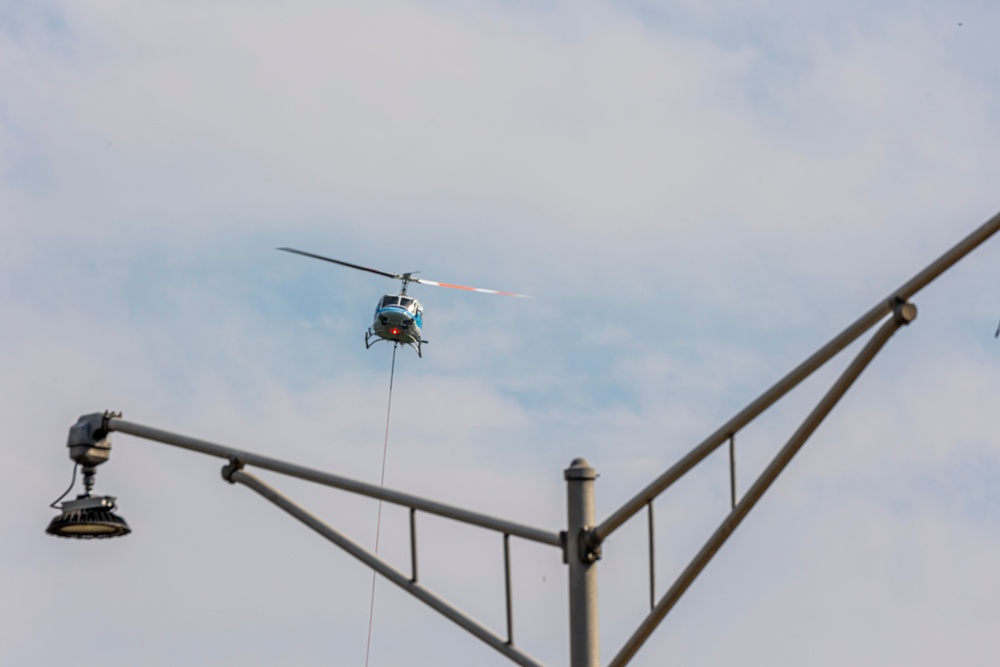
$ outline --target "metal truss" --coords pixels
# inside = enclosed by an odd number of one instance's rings
[[[568,569],[569,587],[570,667],[599,667],[597,592],[597,569],[603,542],[626,522],[645,509],[649,520],[650,612],[611,660],[609,667],[622,667],[628,663],[829,413],[898,329],[912,322],[918,313],[909,299],[1000,229],[1000,214],[997,214],[846,328],[703,441],[601,523],[595,522],[594,507],[595,470],[583,459],[576,459],[564,473],[567,484],[567,529],[558,532],[532,527],[248,452],[130,422],[113,413],[84,415],[70,431],[70,447],[88,445],[110,449],[103,444],[108,433],[115,431],[225,459],[224,479],[251,489],[521,666],[541,667],[541,663],[514,644],[509,541],[515,537],[562,549]],[[506,599],[506,637],[500,636],[422,585],[417,578],[417,512],[432,514],[502,534]],[[729,443],[731,511],[665,594],[657,600],[654,563],[653,504],[657,497],[725,443]],[[407,575],[348,538],[249,472],[247,467],[255,467],[406,507],[410,510],[411,572]],[[737,498],[735,472],[735,435],[827,362],[878,324],[882,323],[761,474],[756,478],[742,497]]]

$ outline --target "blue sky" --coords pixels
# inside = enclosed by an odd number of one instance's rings
[[[558,531],[564,520],[562,469],[582,454],[599,470],[598,515],[607,514],[816,348],[997,210],[999,11],[989,3],[489,3],[387,1],[368,3],[11,3],[0,5],[0,291],[9,464],[2,498],[28,510],[2,519],[0,663],[41,665],[73,660],[111,665],[362,664],[367,621],[369,572],[246,490],[219,483],[217,461],[119,436],[96,490],[116,495],[135,532],[124,540],[79,545],[44,536],[49,504],[69,483],[65,430],[81,414],[115,408],[134,420],[372,481],[379,471],[391,348],[363,349],[362,334],[388,280],[274,251],[287,245],[394,272],[536,295],[527,301],[416,286],[425,307],[425,358],[403,350],[398,359],[386,481],[388,485]],[[1000,390],[997,279],[1000,242],[993,240],[918,296],[918,321],[896,336],[636,658],[635,665],[682,664],[993,664],[1000,541],[995,479],[1000,471],[995,409]],[[503,626],[500,548],[495,536],[429,519],[420,532],[424,581],[500,632]],[[389,585],[379,585],[371,665],[507,664],[503,658]],[[657,502],[659,579],[664,586],[714,529],[728,507],[726,461],[716,455]],[[566,664],[565,574],[557,552],[514,544],[517,642],[547,664]],[[602,655],[606,663],[642,617],[646,602],[644,525],[629,523],[606,544],[601,569]],[[739,435],[740,482],[746,487],[846,362],[841,359]],[[374,543],[374,504],[280,479],[274,482],[362,543]],[[382,544],[388,558],[407,563],[405,512],[386,512]],[[93,637],[83,618],[99,617],[108,634]]]

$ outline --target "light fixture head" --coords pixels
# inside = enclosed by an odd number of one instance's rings
[[[84,415],[70,428],[67,442],[70,458],[82,467],[84,487],[85,491],[75,499],[58,504],[73,488],[76,478],[76,466],[69,489],[50,506],[61,510],[61,514],[53,519],[46,530],[48,534],[63,537],[89,539],[122,536],[132,532],[125,520],[113,512],[116,508],[115,497],[92,495],[96,467],[109,459],[111,446],[108,436],[108,419],[120,417],[120,413],[106,412]]]
[[[115,415],[111,413],[93,413],[79,418],[76,424],[70,427],[67,442],[70,458],[85,467],[94,467],[108,460],[110,456],[111,444],[108,438],[107,419]]]
[[[76,500],[66,501],[60,506],[61,514],[53,519],[45,531],[49,534],[61,537],[83,539],[98,539],[128,535],[131,531],[126,521],[114,513],[116,507],[115,498],[110,496],[91,496],[87,494],[79,496]]]

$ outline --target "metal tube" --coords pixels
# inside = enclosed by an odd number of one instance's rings
[[[899,327],[912,321],[916,314],[916,309],[910,304],[906,304],[897,309],[897,315],[882,325],[821,400],[746,493],[744,497],[720,526],[610,663],[608,667],[623,667],[634,655],[688,588],[810,436]]]
[[[587,548],[586,533],[592,528],[595,517],[594,502],[594,481],[597,476],[596,471],[582,458],[576,458],[564,473],[567,484],[568,529],[566,535],[565,559],[568,563],[569,581],[570,667],[599,667],[599,633],[597,596],[597,570],[596,563],[600,554]]]
[[[411,581],[416,583],[418,579],[417,558],[416,527],[416,510],[410,507],[410,526],[411,548],[411,573],[412,571]]]
[[[1000,230],[1000,213],[998,213],[880,302],[809,357],[702,442],[599,525],[588,539],[594,544],[601,542],[636,513],[650,500],[666,489],[717,448],[732,434],[740,430],[892,311],[896,303],[907,300]]]
[[[732,434],[729,439],[729,451],[730,473],[730,483],[731,509],[735,509],[737,496],[736,475],[735,452],[735,434]]]
[[[230,479],[252,489],[276,505],[398,586],[402,588],[506,656],[516,663],[525,667],[543,667],[542,663],[511,645],[440,597],[414,582],[380,558],[358,545],[258,478],[245,472],[237,470],[229,474]]]
[[[649,589],[650,609],[652,610],[655,606],[655,545],[654,522],[653,500],[647,504],[648,516],[649,563]]]
[[[116,431],[225,459],[235,460],[241,463],[373,498],[489,529],[512,534],[525,539],[558,547],[562,546],[559,535],[554,532],[546,531],[504,520],[374,485],[289,463],[276,459],[198,439],[168,432],[116,418],[107,419],[108,431]]]
[[[511,568],[510,547],[510,535],[505,533],[503,537],[504,563],[505,587],[506,615],[507,629],[508,637],[507,644],[514,645],[513,624],[512,595]]]

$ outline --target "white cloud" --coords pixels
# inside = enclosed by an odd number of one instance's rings
[[[10,506],[43,508],[0,524],[12,548],[1,553],[2,619],[15,639],[0,648],[0,663],[37,664],[75,659],[125,665],[157,657],[160,664],[328,664],[332,654],[362,660],[369,573],[250,493],[219,481],[218,462],[119,436],[96,490],[118,494],[134,535],[105,545],[58,542],[42,534],[44,507],[66,484],[65,428],[81,413],[115,407],[138,421],[371,480],[381,464],[389,349],[360,347],[372,301],[393,284],[272,252],[291,243],[391,271],[420,269],[431,279],[532,292],[531,302],[421,290],[428,314],[426,358],[400,350],[387,480],[400,488],[556,530],[563,521],[561,469],[581,454],[598,467],[600,511],[612,509],[795,363],[994,211],[996,132],[993,14],[970,4],[944,9],[772,4],[755,8],[554,2],[544,7],[397,2],[344,6],[323,3],[146,5],[101,2],[6,11],[0,19],[0,300],[9,472],[2,494]],[[922,316],[894,339],[639,655],[635,664],[716,664],[738,655],[775,664],[875,662],[939,664],[948,649],[965,664],[987,664],[997,538],[990,472],[999,469],[992,415],[997,386],[994,240],[918,297]],[[497,537],[427,519],[421,522],[421,556],[428,582],[502,632]],[[375,664],[507,663],[387,584],[378,589]],[[557,551],[514,545],[518,640],[550,664],[565,662],[564,573]],[[683,565],[727,508],[726,464],[721,452],[658,503],[660,582]],[[642,517],[607,543],[601,584],[605,660],[641,616],[646,598]],[[740,484],[745,487],[825,387],[816,380],[739,435]],[[274,483],[366,545],[371,543],[375,506],[336,492],[278,480]],[[386,512],[385,554],[407,567],[406,513]],[[90,636],[84,613],[114,628],[115,643]]]

